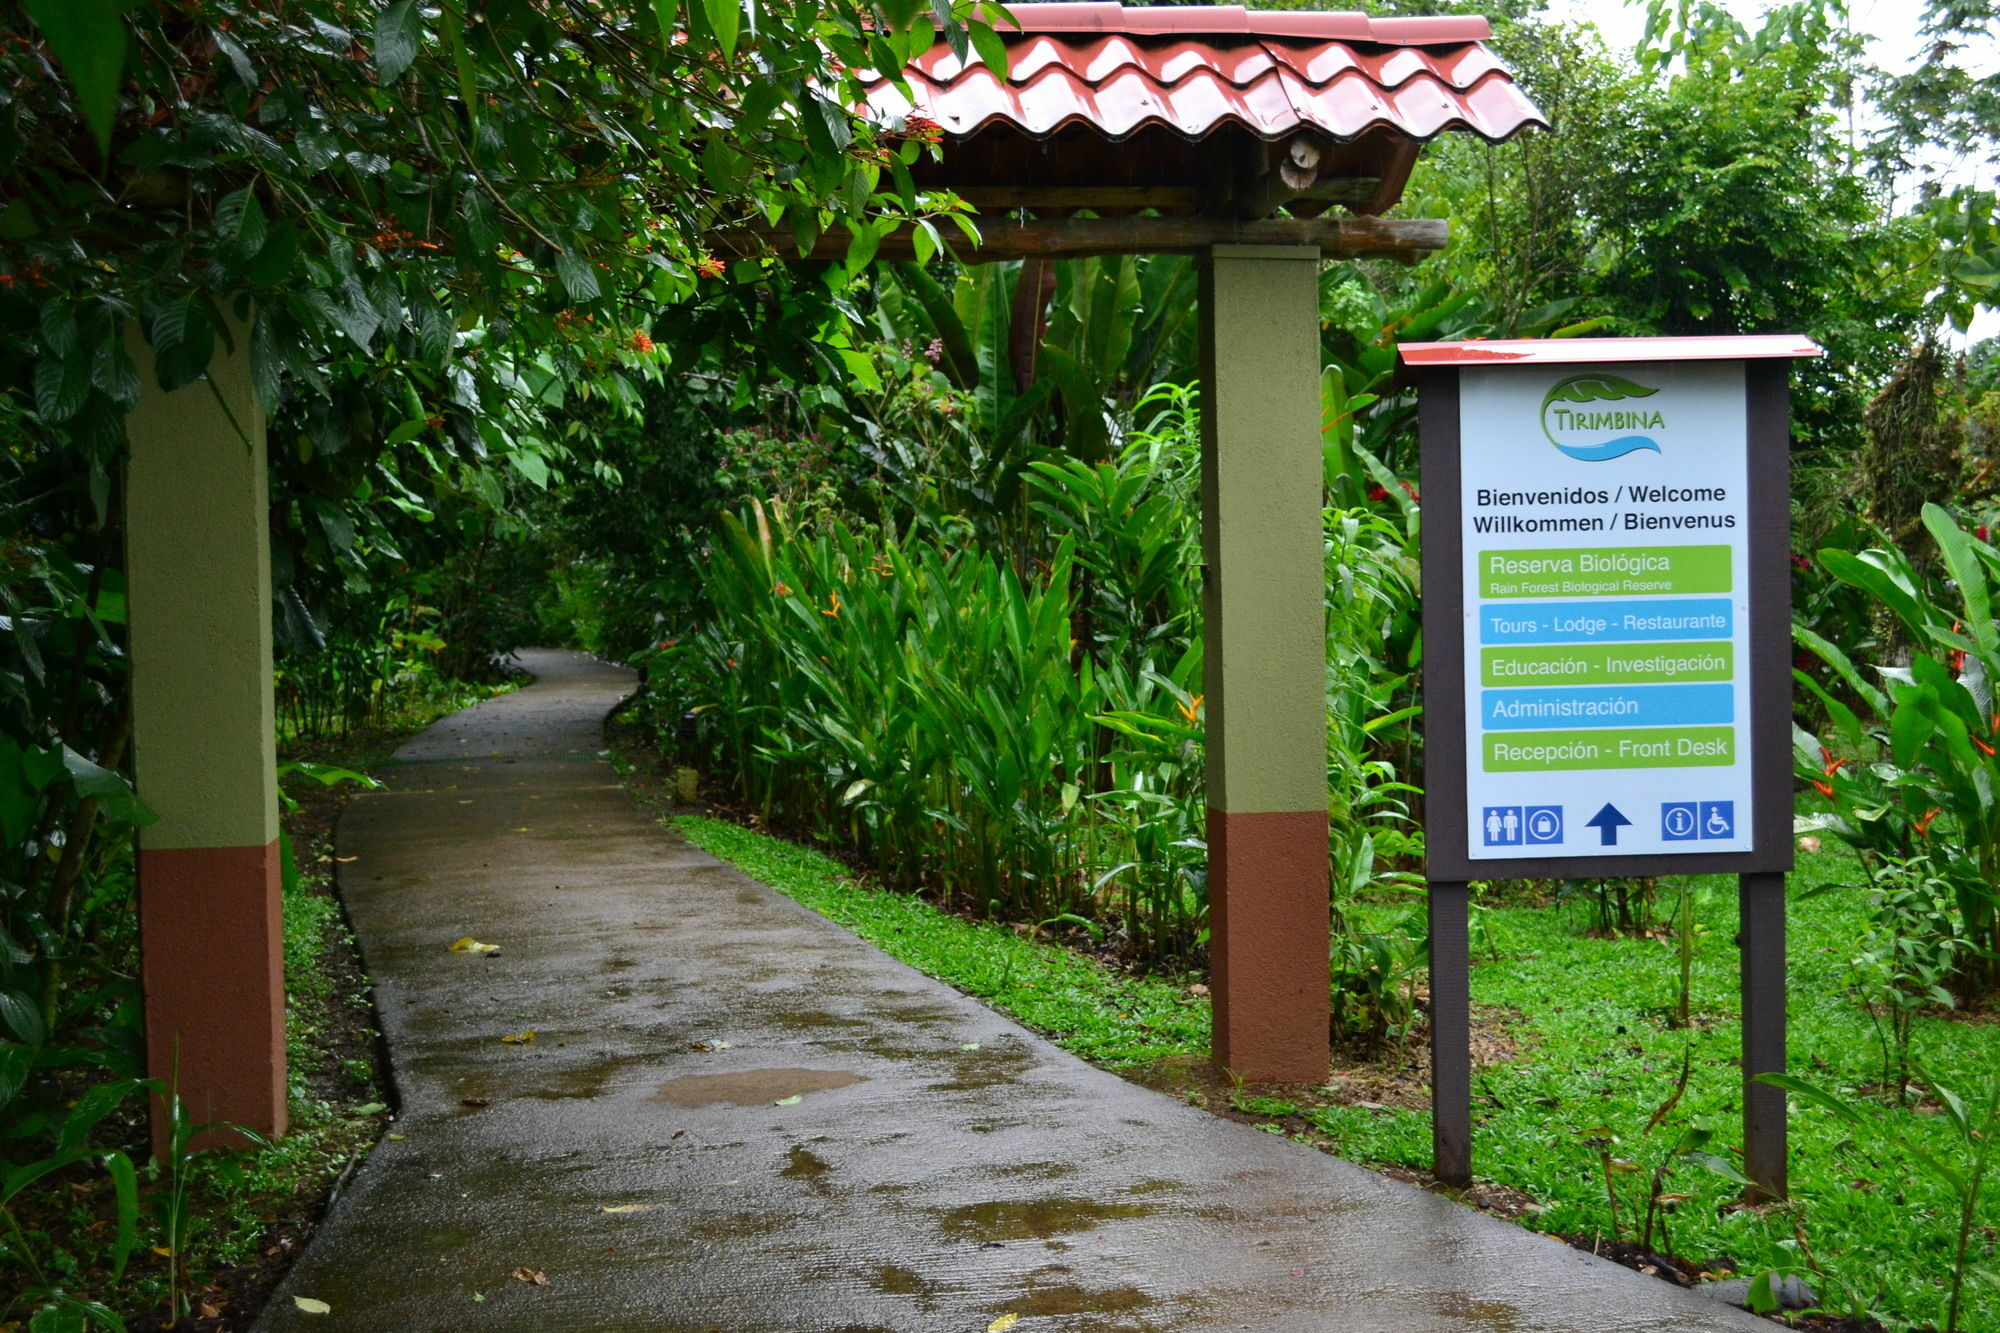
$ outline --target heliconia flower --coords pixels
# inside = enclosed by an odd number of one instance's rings
[[[820,614],[833,618],[838,618],[841,605],[838,592],[830,593],[830,607],[821,610]]]
[[[781,581],[773,585],[773,596],[787,596],[791,595],[793,590],[786,584]]]
[[[1937,815],[1941,812],[1941,808],[1932,808],[1918,820],[1915,826],[1915,831],[1921,836],[1927,836],[1928,828]]]
[[[1188,726],[1194,725],[1200,713],[1205,697],[1201,694],[1194,694],[1185,702],[1177,701],[1177,708]]]

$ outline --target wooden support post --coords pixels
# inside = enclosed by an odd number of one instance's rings
[[[230,1122],[269,1135],[286,1126],[282,945],[272,683],[268,506],[264,423],[250,377],[248,328],[236,326],[233,351],[219,352],[204,381],[167,394],[157,387],[151,354],[137,336],[130,341],[145,391],[131,418],[127,558],[136,770],[139,796],[160,818],[140,833],[139,870],[141,965],[148,1072],[176,1093],[192,1123]],[[155,1146],[162,1147],[161,1107],[155,1107]]]
[[[1246,1081],[1319,1081],[1329,1065],[1329,925],[1325,734],[1325,589],[1319,420],[1318,251],[1311,247],[1215,247],[1200,263],[1201,324],[1209,885],[1215,1062]]]
[[[1469,974],[1469,884],[1462,882],[1430,883],[1428,895],[1431,996],[1431,1055],[1434,1177],[1441,1183],[1462,1189],[1472,1181],[1471,1068]]]
[[[1742,1056],[1745,1173],[1754,1184],[1746,1197],[1753,1203],[1786,1198],[1788,1193],[1786,1099],[1782,1089],[1752,1081],[1760,1074],[1786,1072],[1785,874],[1763,873],[1739,876],[1739,934],[1742,1011]]]

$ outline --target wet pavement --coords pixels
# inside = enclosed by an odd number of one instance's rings
[[[631,674],[569,653],[523,653],[537,684],[441,722],[400,751],[386,790],[351,802],[339,826],[340,886],[374,980],[400,1099],[400,1119],[361,1167],[257,1327],[272,1330],[643,1330],[666,1333],[976,1333],[1012,1313],[1017,1333],[1488,1331],[1747,1330],[1776,1327],[1280,1138],[1215,1117],[1092,1068],[685,843],[639,810],[598,755],[601,717],[631,688]],[[448,952],[464,935],[502,946],[491,956]],[[330,1314],[306,1313],[293,1298],[326,1303]]]

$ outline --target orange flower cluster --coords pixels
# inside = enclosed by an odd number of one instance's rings
[[[0,290],[13,287],[17,281],[24,279],[36,289],[46,289],[51,286],[46,269],[39,261],[31,260],[22,265],[20,274],[0,273]]]
[[[387,251],[411,250],[442,251],[443,245],[419,238],[395,220],[379,220],[381,224],[379,230],[368,238],[369,244],[378,250]]]
[[[696,270],[699,275],[706,278],[719,278],[723,276],[726,270],[725,264],[721,260],[704,253],[695,265]]]
[[[927,145],[942,144],[944,133],[943,126],[923,113],[913,112],[905,118],[902,136]]]
[[[634,332],[631,345],[633,350],[643,355],[650,355],[655,351],[656,345],[645,330],[639,330]]]

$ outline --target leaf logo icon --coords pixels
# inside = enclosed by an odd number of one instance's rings
[[[1623,403],[1654,397],[1660,390],[1615,375],[1596,372],[1562,379],[1547,392],[1541,405],[1541,424],[1548,441],[1567,456],[1584,461],[1606,461],[1638,450],[1661,452],[1658,441],[1645,432],[1665,426],[1664,414],[1657,407],[1633,406],[1593,410],[1590,404]]]

